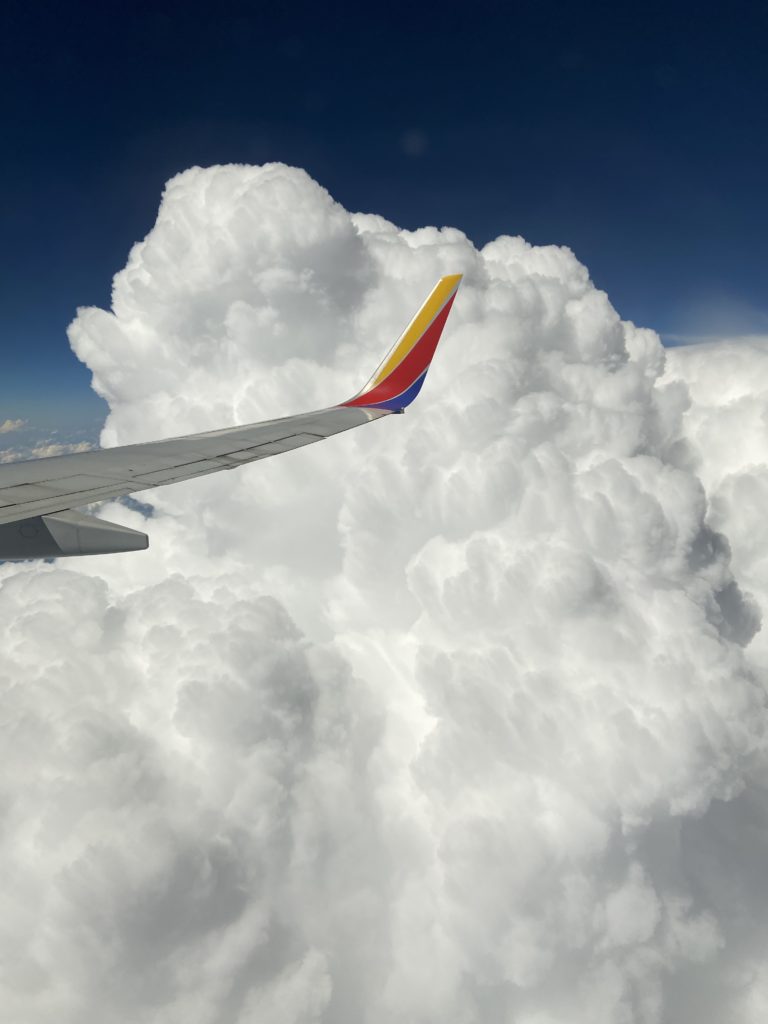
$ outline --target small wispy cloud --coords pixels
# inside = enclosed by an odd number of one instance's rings
[[[0,423],[0,434],[10,433],[21,429],[27,425],[27,421],[22,419],[10,420],[12,419],[7,419],[2,423]]]
[[[17,449],[7,449],[0,452],[0,463],[7,463],[37,458],[43,458],[92,450],[94,445],[86,440],[73,443],[45,443],[34,446]]]
[[[744,300],[741,296],[718,292],[692,298],[686,307],[682,307],[676,311],[674,329],[668,332],[661,328],[660,334],[665,345],[674,347],[701,344],[748,340],[768,334],[768,311]]]
[[[662,333],[661,337],[665,347],[682,347],[708,345],[726,346],[730,344],[765,346],[768,340],[768,335],[755,333],[733,333],[719,334],[709,333],[697,334],[675,333]]]
[[[33,457],[40,458],[49,457],[58,455],[89,451],[93,449],[94,445],[86,441],[71,443],[53,443],[40,445],[32,449],[31,453]]]

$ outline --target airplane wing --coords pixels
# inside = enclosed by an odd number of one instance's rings
[[[247,425],[151,442],[0,465],[0,559],[19,559],[138,550],[149,546],[145,534],[74,511],[81,506],[236,467],[289,451],[404,409],[412,402],[421,388],[463,275],[443,276],[366,386],[348,402],[320,411]]]

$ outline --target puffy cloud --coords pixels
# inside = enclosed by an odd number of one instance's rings
[[[17,431],[26,426],[27,421],[20,419],[10,420],[12,419],[5,419],[0,425],[0,434],[3,434]]]
[[[766,722],[762,668],[752,656],[759,606],[741,591],[706,495],[712,481],[683,435],[692,413],[684,372],[664,376],[664,353],[655,334],[622,321],[570,251],[503,236],[479,251],[455,228],[402,231],[378,216],[347,213],[301,170],[269,166],[191,169],[168,183],[155,227],[114,280],[113,311],[81,310],[71,329],[71,342],[111,406],[103,442],[126,443],[326,406],[357,390],[440,273],[466,275],[423,396],[408,413],[265,463],[151,493],[151,551],[140,555],[0,568],[0,608],[8,632],[0,657],[5,725],[1,861],[8,899],[0,933],[4,1019],[29,1021],[276,1022],[515,1021],[520,1023],[758,1020],[766,1000],[762,885],[755,849],[764,850],[760,790]],[[140,527],[141,512],[113,504],[104,514]]]
[[[764,512],[768,495],[768,338],[751,337],[669,351],[665,380],[675,387],[684,382],[690,396],[678,458],[697,474],[706,487],[709,502],[708,521],[712,528],[724,535],[732,552],[732,563],[739,579],[768,613],[768,534],[764,528]],[[768,631],[763,630],[750,647],[751,656],[768,665]]]

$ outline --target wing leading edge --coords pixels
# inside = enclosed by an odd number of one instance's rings
[[[119,527],[92,518],[70,510],[86,505],[236,467],[299,448],[395,412],[402,412],[415,398],[421,388],[461,280],[461,274],[442,278],[368,383],[355,397],[339,405],[315,412],[247,425],[146,443],[0,465],[0,559],[27,558],[137,550],[149,545],[145,534]]]

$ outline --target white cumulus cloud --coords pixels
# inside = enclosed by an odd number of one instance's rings
[[[666,365],[657,335],[622,321],[569,250],[502,236],[479,251],[455,228],[402,231],[379,216],[349,214],[301,170],[271,165],[194,168],[168,182],[155,226],[115,278],[112,311],[80,310],[69,337],[111,407],[102,442],[127,443],[322,407],[356,391],[441,273],[466,274],[427,385],[408,413],[255,466],[139,496],[153,505],[148,554],[0,568],[0,606],[7,637],[0,654],[4,717],[0,861],[6,894],[0,932],[0,1020],[277,1024],[513,1021],[517,1024],[760,1020],[768,999],[761,851],[765,851],[765,696],[761,658],[753,657],[762,591],[750,598],[740,587],[748,553],[733,568],[724,532],[731,528],[731,496],[726,446],[708,469],[709,433],[733,431],[729,405],[695,412],[707,365]],[[757,460],[762,399],[744,359],[744,393],[734,384]],[[114,504],[105,515],[141,527],[140,513]],[[754,475],[745,459],[738,472],[746,489]]]

